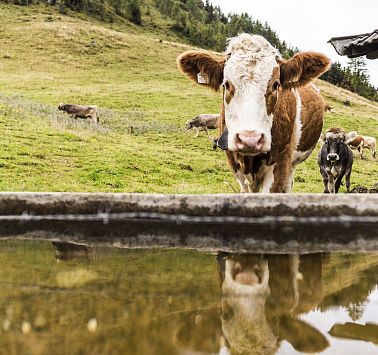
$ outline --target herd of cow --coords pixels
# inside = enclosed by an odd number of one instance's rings
[[[210,139],[208,130],[218,128],[220,132],[219,137],[213,140],[213,147],[223,149],[226,153],[228,164],[239,183],[241,192],[261,192],[270,193],[291,192],[295,167],[309,157],[319,141],[324,142],[318,156],[318,162],[323,180],[325,193],[337,193],[344,177],[348,192],[350,187],[350,178],[353,161],[353,154],[350,147],[357,149],[362,159],[364,148],[370,148],[374,160],[376,153],[376,139],[372,137],[362,136],[355,132],[346,133],[340,128],[331,128],[322,134],[324,112],[332,109],[323,101],[318,88],[311,82],[330,68],[330,60],[322,54],[315,52],[299,52],[287,61],[283,59],[277,49],[261,36],[246,34],[242,34],[229,40],[224,57],[217,57],[208,52],[191,50],[181,54],[177,59],[179,70],[198,84],[204,85],[215,91],[223,90],[223,99],[220,114],[202,114],[186,123],[186,129],[195,129],[197,138],[200,130],[205,130]],[[89,118],[98,123],[98,108],[94,106],[71,105],[61,103],[57,109],[67,112],[71,117]]]

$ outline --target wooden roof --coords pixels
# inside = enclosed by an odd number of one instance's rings
[[[330,39],[327,43],[331,43],[339,55],[346,56],[353,58],[361,56],[365,56],[369,59],[378,59],[378,29],[370,33],[340,37],[335,37]]]

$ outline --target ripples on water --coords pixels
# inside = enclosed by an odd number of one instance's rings
[[[378,354],[378,254],[323,253],[302,255],[209,254],[201,251],[150,249],[139,250],[86,247],[63,243],[20,241],[0,241],[0,353],[9,354],[274,354],[314,353],[331,354]]]

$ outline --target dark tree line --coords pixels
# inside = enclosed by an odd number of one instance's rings
[[[169,18],[173,21],[172,29],[188,38],[193,43],[199,46],[206,47],[218,51],[223,51],[226,45],[227,39],[243,32],[258,34],[266,38],[270,43],[276,47],[285,58],[289,58],[296,53],[299,49],[288,46],[286,42],[280,40],[276,32],[271,29],[267,23],[264,24],[257,20],[253,20],[247,13],[225,15],[218,6],[213,6],[209,0],[204,3],[200,0],[155,0],[156,4],[163,15]],[[343,68],[340,63],[333,63],[329,72],[323,75],[321,78],[331,83],[356,93],[362,96],[373,100],[378,101],[378,95],[377,88],[370,84],[364,60],[360,58],[351,60],[347,67]]]
[[[262,35],[280,51],[284,57],[291,57],[298,49],[289,47],[285,42],[280,40],[277,34],[265,22],[264,24],[257,20],[253,20],[247,13],[225,15],[218,6],[213,6],[209,0],[204,3],[200,0],[155,0],[156,4],[163,16],[167,17],[173,21],[172,29],[188,38],[193,43],[200,46],[210,48],[219,51],[223,51],[226,45],[227,39],[240,33],[245,32]]]
[[[359,57],[350,60],[347,67],[342,67],[340,63],[334,62],[331,66],[330,70],[320,78],[333,84],[346,89],[350,91],[354,92],[362,96],[373,100],[378,102],[378,88],[376,88],[370,83],[365,61],[363,57]]]

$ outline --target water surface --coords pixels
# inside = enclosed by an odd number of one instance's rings
[[[163,249],[124,249],[77,246],[72,244],[13,240],[2,240],[0,246],[0,353],[14,354],[274,354],[320,353],[325,354],[378,354],[378,254],[323,253],[298,255],[207,253],[195,250]]]

